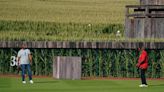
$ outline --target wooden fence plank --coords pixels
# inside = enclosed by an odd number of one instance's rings
[[[0,41],[0,47],[1,49],[6,48],[20,48],[21,44],[23,43],[27,43],[27,47],[30,48],[48,48],[52,49],[50,48],[58,49],[62,48],[71,49],[78,48],[76,49],[80,48],[83,49],[87,48],[96,49],[106,49],[104,48],[109,49],[135,49],[139,47],[138,43],[139,44],[145,44],[146,46],[146,48],[151,49],[164,49],[164,42],[128,42],[124,41],[120,42],[119,41],[107,42],[85,42],[87,41],[83,42],[62,42],[46,41],[32,41],[28,42],[14,41]]]

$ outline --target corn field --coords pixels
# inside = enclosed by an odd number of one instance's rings
[[[111,23],[118,24],[122,24],[124,23],[125,9],[125,5],[130,4],[135,4],[140,3],[136,0],[0,0],[0,20],[4,20],[23,21],[44,21],[62,23],[88,23],[107,24]]]
[[[0,0],[0,35],[1,33],[0,40],[3,41],[44,41],[42,40],[51,41],[105,41],[112,40],[116,38],[115,35],[118,30],[122,33],[122,37],[123,37],[124,29],[124,22],[125,14],[124,9],[125,11],[125,5],[130,4],[137,4],[137,1],[133,0]]]
[[[137,58],[139,56],[139,52],[136,50],[124,50],[118,49],[120,50],[112,49],[31,49],[31,52],[33,56],[33,60],[32,67],[33,75],[46,75],[51,76],[52,74],[53,57],[56,56],[78,56],[82,57],[82,77],[131,77],[139,77],[139,71],[137,67],[136,68]],[[147,50],[149,55],[149,67],[147,71],[147,77],[154,78],[159,78],[164,77],[164,50]],[[15,66],[10,66],[11,60],[11,56],[16,56],[18,51],[18,49],[0,49],[0,73],[3,74],[17,74],[21,73],[17,71],[17,67]]]
[[[1,33],[0,40],[3,41],[43,41],[83,41],[106,41],[117,38],[115,36],[115,34],[119,29],[123,37],[124,30],[124,26],[121,24],[99,24],[75,23],[64,23],[46,22],[41,22],[23,21],[1,21],[0,19],[0,35]]]

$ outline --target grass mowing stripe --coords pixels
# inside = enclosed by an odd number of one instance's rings
[[[11,81],[11,87],[9,88],[5,88],[1,89],[0,88],[1,92],[10,92],[8,91],[16,92],[20,91],[27,92],[162,92],[164,91],[163,87],[164,85],[163,80],[148,80],[149,86],[148,88],[139,88],[138,85],[140,84],[140,80],[56,80],[49,78],[34,78],[34,84],[30,84],[28,81],[25,85],[21,83],[21,79],[19,78],[6,78],[5,83],[9,81]],[[2,78],[1,79],[2,81]]]
[[[11,80],[7,78],[1,78],[0,76],[0,89],[3,88],[10,88],[11,86]]]

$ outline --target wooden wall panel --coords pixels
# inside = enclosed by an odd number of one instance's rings
[[[13,48],[20,48],[20,45],[23,43],[27,43],[27,47],[30,48],[43,49],[41,48],[60,49],[62,48],[67,49],[134,49],[138,48],[138,44],[149,44],[150,42],[133,42],[123,41],[119,41],[103,42],[74,42],[72,45],[72,42],[63,42],[65,41],[61,42],[47,41],[32,41],[28,42],[14,41],[13,42],[11,41],[7,42],[9,41],[0,41],[0,49]],[[164,42],[152,42],[151,41],[152,46],[149,46],[145,48],[154,49],[164,49],[164,45],[163,47]],[[157,34],[159,35],[163,32],[164,34],[164,31],[160,31],[162,32]],[[155,46],[158,45],[158,47]],[[161,25],[163,26],[162,23]],[[164,29],[163,27],[162,29]],[[68,45],[65,45],[66,44]]]
[[[129,25],[124,28],[126,29],[125,36],[128,38],[164,38],[164,18],[136,18],[135,17],[134,22],[133,24],[130,20],[128,24],[125,25]]]
[[[81,79],[81,57],[77,57],[61,56],[56,56],[58,57],[54,57],[53,64],[53,77],[59,79],[69,79],[73,80],[77,79]]]

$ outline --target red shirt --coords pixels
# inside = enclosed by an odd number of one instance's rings
[[[139,57],[137,65],[140,69],[147,69],[148,67],[148,55],[146,51],[144,50],[143,49]]]

